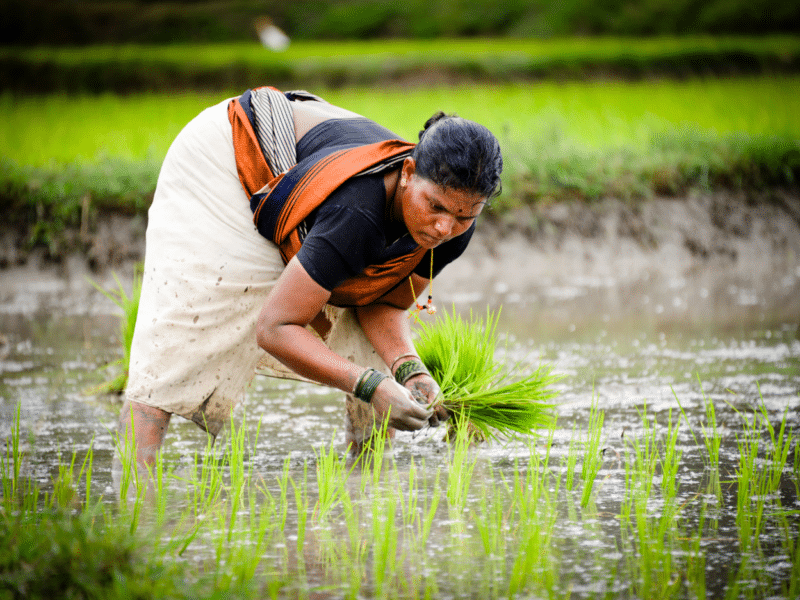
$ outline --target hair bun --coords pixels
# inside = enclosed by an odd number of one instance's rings
[[[491,199],[501,191],[502,154],[497,139],[485,126],[438,110],[425,124],[412,155],[415,162],[415,174],[443,187],[465,190],[479,194],[487,199]]]
[[[458,117],[454,114],[447,114],[440,110],[434,114],[425,122],[424,127],[419,133],[419,140],[421,140],[426,131],[441,120],[449,118]]]

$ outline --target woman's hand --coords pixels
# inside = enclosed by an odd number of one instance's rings
[[[390,378],[385,378],[378,386],[371,399],[371,403],[376,412],[379,419],[384,420],[389,413],[388,425],[398,430],[411,431],[423,428],[435,414],[433,410],[427,408],[418,402],[407,388],[402,386]]]
[[[428,374],[420,374],[413,377],[406,382],[405,386],[416,400],[427,407],[432,405],[437,399],[441,392],[440,388],[436,381]],[[429,420],[430,427],[437,427],[439,423],[447,420],[450,415],[444,406],[440,404],[433,408],[433,413]]]
[[[406,310],[389,304],[376,303],[356,309],[359,321],[367,337],[383,360],[394,370],[400,358],[415,358],[417,354],[413,344]],[[440,394],[440,389],[437,383],[429,374],[421,373],[410,378],[404,383],[405,387],[413,396],[417,402],[427,407],[431,406]],[[430,425],[434,427],[449,418],[449,412],[440,404],[434,408],[429,419]],[[427,284],[427,279],[421,281]]]

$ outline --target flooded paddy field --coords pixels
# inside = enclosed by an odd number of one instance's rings
[[[194,425],[177,418],[171,423],[164,450],[165,490],[138,527],[157,527],[165,555],[197,566],[198,572],[239,574],[279,597],[594,598],[790,598],[800,593],[800,455],[800,345],[797,300],[800,295],[800,272],[791,272],[762,288],[681,280],[651,281],[623,287],[592,281],[546,286],[520,295],[501,286],[480,294],[441,294],[440,306],[454,302],[462,314],[501,307],[502,359],[534,368],[544,361],[560,374],[556,428],[537,439],[473,445],[443,441],[444,428],[398,434],[392,445],[356,465],[345,453],[341,394],[322,387],[257,377],[228,429],[204,459],[206,436]],[[122,483],[114,467],[113,431],[121,404],[120,397],[92,393],[92,387],[111,377],[99,368],[120,356],[114,307],[91,294],[84,303],[62,301],[43,288],[22,310],[19,303],[4,304],[0,319],[0,437],[9,438],[19,405],[24,474],[49,491],[62,465],[93,450],[92,493],[114,508]],[[218,490],[201,477],[205,468],[219,474]]]

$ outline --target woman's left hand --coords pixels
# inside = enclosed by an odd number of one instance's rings
[[[413,377],[406,382],[405,386],[419,403],[429,406],[435,402],[441,393],[440,387],[430,375],[426,374],[420,374]],[[430,427],[437,427],[439,423],[447,420],[450,415],[446,408],[440,404],[434,407],[434,412],[429,421]]]

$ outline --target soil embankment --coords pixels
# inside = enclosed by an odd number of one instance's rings
[[[663,312],[683,306],[683,314],[702,304],[706,312],[757,307],[762,311],[790,321],[800,315],[800,193],[774,190],[754,196],[743,193],[717,192],[678,198],[656,198],[633,205],[610,199],[595,203],[565,202],[484,218],[465,256],[448,267],[435,282],[436,301],[443,306],[455,301],[496,302],[520,306],[535,302],[538,307],[572,304],[572,312],[603,310],[631,310],[630,295],[618,291],[638,289],[637,303],[643,296],[664,303]],[[35,251],[23,259],[10,232],[0,243],[5,265],[0,271],[0,310],[7,313],[25,313],[53,309],[82,312],[93,309],[97,295],[86,277],[113,287],[113,273],[118,273],[123,282],[129,282],[134,263],[143,259],[145,223],[141,219],[106,214],[85,237],[86,252],[65,257],[57,262],[42,259]],[[592,290],[615,295],[617,307],[599,307]]]

